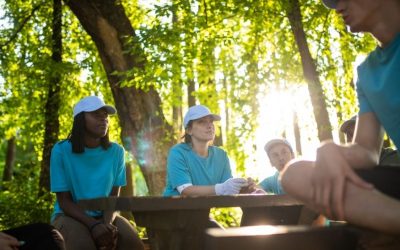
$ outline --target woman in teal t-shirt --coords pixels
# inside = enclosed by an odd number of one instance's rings
[[[215,131],[214,122],[221,119],[219,115],[212,114],[207,107],[200,105],[189,107],[189,109],[184,118],[184,125],[185,129],[184,142],[176,145],[172,147],[169,153],[167,163],[167,185],[164,192],[164,196],[183,195],[189,196],[194,195],[229,195],[238,194],[242,189],[242,192],[252,192],[255,186],[254,182],[246,180],[245,178],[232,178],[229,160],[225,151],[217,147],[209,145],[213,142],[215,135]]]
[[[75,203],[81,199],[86,199],[119,195],[120,187],[126,185],[126,178],[124,156],[124,149],[116,143],[110,143],[108,136],[108,115],[116,113],[115,108],[106,104],[96,96],[89,96],[79,101],[75,106],[73,112],[74,121],[72,131],[68,139],[57,143],[53,148],[51,155],[50,171],[51,191],[55,193],[57,197],[52,218],[52,225],[60,231],[64,238],[67,249],[81,250],[112,249],[143,249],[143,245],[138,237],[136,232],[127,220],[118,215],[105,213],[98,211],[85,211]]]

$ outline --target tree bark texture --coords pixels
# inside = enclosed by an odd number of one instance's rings
[[[59,133],[59,122],[58,117],[60,105],[61,74],[56,70],[55,72],[49,72],[50,77],[45,108],[45,129],[43,151],[39,184],[39,196],[50,190],[50,160],[51,150],[54,144],[57,142]],[[53,30],[52,37],[52,61],[54,64],[58,64],[62,63],[62,0],[53,0],[53,17],[52,26]]]
[[[332,131],[324,95],[315,63],[311,55],[307,42],[306,35],[303,28],[300,8],[298,0],[290,0],[288,7],[288,16],[293,34],[299,50],[301,58],[304,76],[308,84],[308,88],[310,95],[318,130],[318,137],[320,141],[332,139]]]
[[[66,3],[77,17],[83,27],[93,40],[97,48],[104,67],[115,102],[122,131],[122,137],[125,147],[133,153],[143,173],[151,195],[161,194],[165,186],[166,168],[166,159],[168,150],[171,146],[172,128],[165,121],[158,93],[151,87],[146,91],[133,87],[121,87],[120,83],[124,78],[123,74],[114,74],[126,72],[134,68],[143,69],[145,65],[145,57],[136,38],[134,30],[120,2],[115,0],[100,1],[90,0],[67,0]],[[134,44],[126,44],[127,39],[134,39]]]

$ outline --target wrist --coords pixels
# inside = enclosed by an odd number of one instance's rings
[[[214,188],[215,190],[215,194],[218,195],[223,195],[223,185],[221,184],[216,184]]]

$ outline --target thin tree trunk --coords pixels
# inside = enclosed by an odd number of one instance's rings
[[[298,117],[296,112],[294,112],[293,115],[293,124],[295,140],[296,146],[295,150],[296,150],[297,155],[302,155],[301,140],[301,135],[299,126],[298,121]]]
[[[320,141],[332,139],[332,131],[324,95],[315,63],[311,55],[307,42],[305,33],[303,28],[299,2],[298,0],[290,0],[288,7],[288,16],[292,30],[300,53],[304,76],[308,84],[308,88],[310,95],[318,131],[318,137]]]
[[[193,94],[195,91],[195,84],[194,80],[190,79],[188,82],[188,90],[187,88],[188,94],[188,106],[190,107],[196,105],[196,99],[194,95]]]
[[[3,177],[2,180],[5,181],[11,181],[14,167],[16,151],[16,139],[17,138],[13,137],[7,140],[7,146],[6,159],[3,173]]]
[[[45,129],[43,151],[43,156],[41,164],[41,168],[39,186],[39,196],[50,190],[50,156],[53,145],[57,142],[59,133],[59,123],[58,116],[60,105],[61,74],[54,72],[49,72],[50,78],[50,82],[47,95],[47,99],[45,107]],[[53,19],[52,26],[53,30],[52,39],[52,62],[59,65],[62,61],[62,4],[61,0],[53,0]]]
[[[146,91],[133,87],[121,87],[120,84],[123,80],[127,80],[123,73],[127,72],[133,69],[143,70],[145,65],[145,58],[132,26],[120,1],[113,0],[107,1],[75,0],[64,1],[77,17],[96,45],[105,70],[118,112],[119,119],[122,130],[122,138],[127,148],[131,150],[139,165],[146,181],[150,195],[161,194],[165,186],[166,168],[166,161],[168,149],[172,146],[173,140],[171,139],[172,129],[165,121],[159,95],[152,86]],[[126,42],[131,39],[130,45]]]

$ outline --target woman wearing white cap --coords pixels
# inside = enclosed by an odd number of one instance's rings
[[[215,131],[214,122],[221,119],[219,115],[212,114],[207,107],[200,105],[189,107],[189,109],[184,118],[184,125],[185,129],[184,142],[176,145],[172,147],[169,153],[167,163],[167,184],[163,196],[184,195],[188,196],[195,195],[229,195],[238,194],[242,189],[251,185],[250,189],[254,187],[254,183],[249,183],[245,178],[232,178],[229,160],[225,151],[217,147],[209,145],[213,142],[215,135]]]
[[[117,113],[115,108],[106,104],[96,96],[89,96],[79,101],[75,106],[73,112],[74,121],[71,133],[68,139],[57,143],[53,148],[51,155],[50,169],[51,191],[56,193],[56,200],[52,217],[52,223],[61,233],[64,237],[67,249],[81,250],[110,249],[143,249],[143,246],[134,229],[127,220],[117,214],[104,214],[100,211],[85,211],[75,203],[81,199],[86,199],[119,195],[120,187],[126,185],[126,177],[124,157],[124,149],[119,145],[109,141],[108,132],[108,115]]]

